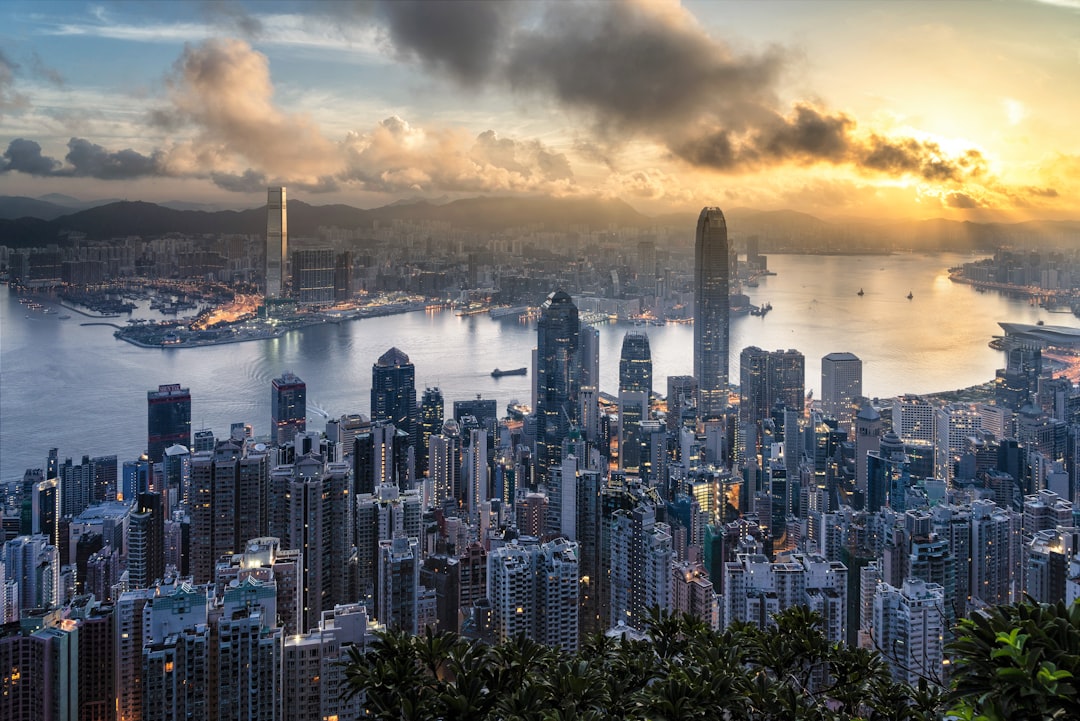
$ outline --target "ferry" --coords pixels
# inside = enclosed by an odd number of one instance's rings
[[[491,377],[498,378],[505,376],[514,375],[514,376],[527,374],[527,368],[524,367],[508,370],[500,370],[498,367],[491,372]]]

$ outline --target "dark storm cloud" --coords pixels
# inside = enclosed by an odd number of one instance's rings
[[[510,21],[516,10],[511,3],[494,0],[471,0],[466,2],[439,0],[395,0],[376,4],[375,14],[384,21],[392,43],[401,54],[418,58],[427,67],[446,72],[465,84],[475,84],[485,79],[494,67],[499,46],[510,29]]]
[[[500,81],[519,91],[552,96],[564,107],[580,112],[592,122],[594,138],[586,147],[605,150],[596,156],[610,159],[612,151],[632,136],[650,137],[665,145],[672,154],[691,164],[733,172],[788,162],[850,164],[869,172],[893,175],[913,174],[932,181],[957,181],[980,175],[986,164],[977,150],[949,158],[936,144],[911,138],[894,139],[859,131],[854,117],[806,102],[796,102],[789,112],[779,100],[777,91],[785,68],[797,61],[791,50],[773,46],[756,52],[737,52],[724,41],[709,36],[686,10],[677,5],[636,2],[567,2],[549,2],[535,22],[513,31],[507,21],[507,3],[469,3],[456,18],[442,2],[401,2],[378,6],[396,50],[467,85]]]
[[[110,152],[101,146],[80,138],[71,138],[68,144],[67,165],[42,154],[41,147],[36,141],[19,138],[10,142],[3,156],[6,161],[0,168],[2,172],[19,172],[30,175],[60,177],[88,177],[106,180],[127,179],[165,174],[161,167],[159,152],[147,157],[131,149]]]
[[[107,180],[128,179],[148,176],[161,175],[159,152],[149,157],[131,149],[109,151],[101,146],[81,138],[72,138],[68,144],[69,151],[65,158],[71,167],[57,171],[55,175],[68,175],[76,177],[89,177]]]
[[[239,192],[250,193],[264,190],[268,186],[266,174],[249,169],[241,174],[236,174],[220,172],[213,172],[209,175],[213,183],[222,189],[232,192]]]
[[[11,141],[3,155],[5,162],[0,165],[0,172],[19,172],[30,175],[43,176],[52,175],[55,170],[60,167],[61,163],[42,154],[41,146],[35,141],[18,138]]]

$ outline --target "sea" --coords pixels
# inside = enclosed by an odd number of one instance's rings
[[[0,482],[19,480],[27,468],[44,466],[50,447],[59,449],[60,458],[116,454],[120,461],[134,459],[145,449],[147,429],[146,392],[166,383],[191,388],[193,429],[206,428],[226,436],[233,422],[251,423],[256,436],[270,433],[271,379],[291,370],[308,384],[308,429],[321,429],[329,417],[369,412],[372,365],[393,345],[404,351],[415,365],[418,398],[426,386],[441,388],[449,415],[454,400],[495,399],[500,410],[513,401],[530,404],[532,375],[492,378],[491,370],[529,367],[536,338],[535,322],[481,315],[460,317],[450,310],[424,311],[310,327],[278,338],[199,348],[140,348],[113,337],[115,327],[44,300],[41,311],[26,307],[7,286],[0,286]],[[743,289],[755,305],[771,303],[773,310],[764,316],[733,316],[730,337],[732,383],[738,383],[739,350],[752,344],[768,350],[795,348],[806,356],[806,388],[820,395],[820,358],[830,352],[851,351],[863,360],[864,394],[882,399],[905,393],[926,394],[986,383],[1004,363],[1003,354],[988,347],[1000,321],[1076,325],[1075,317],[1047,312],[1028,301],[950,281],[947,269],[978,258],[968,254],[771,255],[767,262],[776,275],[761,277],[757,287]],[[693,374],[693,326],[688,324],[636,327],[630,323],[601,324],[601,391],[617,392],[619,352],[624,334],[632,330],[648,333],[654,366],[654,391],[665,394],[667,376]],[[162,317],[143,305],[131,317]],[[126,317],[106,321],[124,325]]]

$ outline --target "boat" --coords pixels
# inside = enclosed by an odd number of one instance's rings
[[[908,300],[912,300],[913,298],[913,294],[910,290],[908,294],[907,293],[907,298]]]
[[[859,297],[864,296],[865,293],[864,292],[863,288],[860,288],[857,294]]]
[[[505,370],[501,370],[497,368],[492,371],[491,376],[495,378],[511,375],[527,375],[527,368],[522,367],[517,369]]]

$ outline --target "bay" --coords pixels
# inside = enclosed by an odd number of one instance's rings
[[[308,383],[309,428],[321,429],[327,417],[368,412],[372,364],[392,345],[404,350],[416,366],[418,396],[427,385],[441,387],[449,414],[454,400],[495,398],[501,411],[512,400],[530,403],[532,375],[491,378],[491,370],[530,366],[536,324],[481,316],[459,317],[450,311],[420,312],[312,327],[275,339],[200,348],[143,349],[113,338],[113,327],[81,325],[94,320],[69,311],[70,319],[27,309],[6,286],[0,287],[0,483],[19,479],[27,467],[43,467],[49,448],[58,447],[61,458],[114,454],[125,460],[137,457],[146,444],[146,392],[161,384],[178,383],[192,390],[192,425],[226,435],[232,422],[251,423],[257,436],[269,433],[271,380],[289,369]],[[773,255],[768,266],[778,274],[761,278],[758,287],[744,289],[755,305],[770,302],[774,309],[764,317],[735,316],[731,325],[731,379],[737,384],[739,351],[752,344],[767,349],[796,348],[806,355],[806,387],[820,394],[820,357],[832,351],[852,351],[864,361],[864,393],[873,397],[944,391],[989,381],[1004,357],[987,346],[1001,321],[1075,325],[1073,316],[1048,313],[1025,300],[980,291],[949,281],[946,268],[974,259],[959,254],[881,256]],[[600,325],[602,390],[616,392],[621,339],[629,329],[648,333],[654,361],[654,391],[665,394],[667,375],[692,375],[693,325],[634,327],[628,324]],[[156,318],[149,310],[135,314]]]

